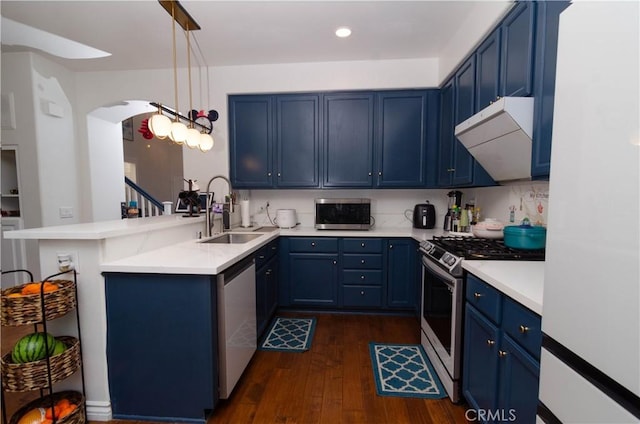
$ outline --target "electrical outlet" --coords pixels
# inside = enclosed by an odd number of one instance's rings
[[[62,218],[72,218],[73,216],[73,207],[68,206],[64,206],[59,208],[59,217]]]
[[[78,252],[72,251],[65,252],[56,252],[58,269],[62,272],[71,271],[69,270],[75,269],[77,274],[79,271],[79,259]]]

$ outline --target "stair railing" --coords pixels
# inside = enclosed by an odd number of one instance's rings
[[[157,200],[135,183],[127,177],[124,177],[125,181],[125,197],[128,206],[130,201],[136,201],[139,209],[139,217],[145,217],[158,216],[164,214],[164,207],[163,203]]]

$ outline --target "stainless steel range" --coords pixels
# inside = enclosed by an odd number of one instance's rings
[[[420,242],[423,273],[422,286],[421,342],[451,400],[455,402],[460,401],[462,336],[464,301],[464,285],[462,260],[544,260],[544,250],[533,250],[529,251],[513,249],[505,246],[502,241],[471,237],[435,237],[431,240]]]

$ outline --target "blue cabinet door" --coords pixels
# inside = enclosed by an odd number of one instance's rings
[[[295,305],[322,306],[333,306],[338,304],[337,287],[338,277],[337,254],[291,253],[288,259],[289,268],[288,279],[290,294],[290,304]]]
[[[498,328],[473,307],[467,304],[466,308],[463,363],[463,395],[474,410],[494,411],[497,405],[498,375],[498,352],[500,344]]]
[[[479,47],[475,53],[476,57],[476,111],[479,111],[488,106],[498,98],[500,78],[500,27],[491,33]]]
[[[387,272],[387,306],[391,308],[398,308],[411,309],[415,308],[415,304],[418,300],[415,296],[418,279],[416,264],[418,259],[417,254],[417,245],[413,240],[407,239],[388,239],[387,244],[388,269]]]
[[[229,124],[230,178],[234,188],[268,188],[273,186],[272,170],[273,132],[273,115],[272,96],[229,96]]]
[[[550,169],[551,146],[553,123],[554,100],[559,20],[560,13],[569,6],[569,1],[556,1],[552,2],[541,2],[537,3],[536,26],[536,49],[534,91],[535,100],[531,174],[533,178],[548,178]]]
[[[455,125],[459,124],[473,115],[475,111],[475,56],[472,56],[458,71],[455,76],[456,89],[455,104]],[[452,162],[453,174],[452,183],[454,186],[467,185],[473,183],[473,171],[474,161],[472,156],[456,137],[453,146]]]
[[[276,107],[276,119],[275,136],[277,148],[276,175],[275,183],[279,187],[288,187],[311,188],[319,187],[320,182],[319,175],[320,162],[319,158],[320,150],[320,131],[319,95],[313,94],[305,94],[303,95],[280,95],[275,97]]]
[[[441,89],[440,98],[440,125],[438,143],[438,166],[437,185],[443,187],[447,187],[451,185],[452,175],[453,170],[452,167],[452,148],[454,141],[454,129],[455,125],[454,118],[455,92],[455,82],[452,77]]]
[[[526,97],[532,94],[534,50],[534,27],[536,3],[528,1],[518,2],[504,20],[501,29],[502,44],[501,65],[501,96],[513,96]]]
[[[536,412],[538,401],[539,371],[539,363],[507,335],[504,335],[500,345],[499,359],[500,363],[500,384],[497,409],[506,417],[514,417],[516,422],[526,424],[532,424],[536,422]]]
[[[323,135],[324,147],[324,166],[323,187],[373,187],[373,135],[374,93],[356,93],[328,94],[323,96],[323,105],[324,131]]]
[[[264,265],[256,269],[256,308],[257,334],[258,340],[266,329],[277,307],[278,297],[278,256],[273,256]]]
[[[376,187],[424,187],[426,183],[427,145],[428,125],[435,124],[427,118],[432,111],[428,110],[428,101],[429,91],[422,90],[418,91],[379,92],[376,97],[376,130],[375,134],[376,154],[376,167],[374,171],[376,179]]]
[[[202,275],[176,275],[107,273],[105,277],[105,287],[107,322],[107,345],[106,350],[110,397],[114,418],[133,420],[156,420],[160,417],[179,422],[206,422],[205,411],[214,410],[218,397],[217,293],[215,277]]]

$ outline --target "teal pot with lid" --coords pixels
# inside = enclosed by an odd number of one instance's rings
[[[545,248],[546,240],[546,228],[539,226],[532,226],[526,223],[518,226],[505,226],[503,230],[505,246],[512,248],[530,250],[541,249]]]

